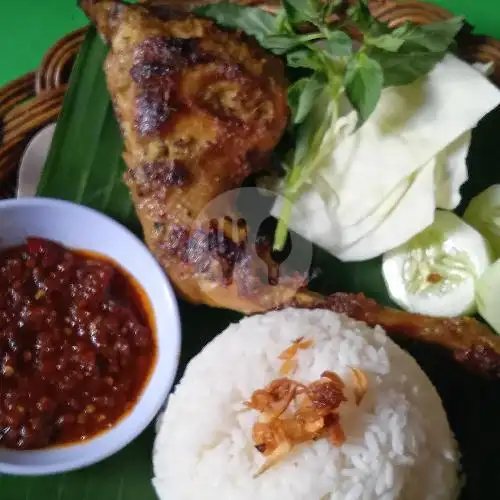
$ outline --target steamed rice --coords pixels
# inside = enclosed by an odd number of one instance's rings
[[[371,329],[364,324],[328,311],[289,309],[246,318],[229,327],[190,362],[182,380],[171,397],[161,421],[154,451],[154,485],[161,500],[369,500],[373,499],[446,500],[456,498],[458,455],[457,448],[438,394],[414,359],[392,342],[380,328]],[[318,379],[324,370],[335,371],[347,382],[349,401],[341,406],[341,423],[347,438],[346,443],[337,449],[324,439],[296,446],[284,460],[255,479],[253,475],[266,459],[256,449],[250,433],[258,412],[246,410],[242,403],[257,389],[280,377],[279,370],[282,363],[277,356],[296,339],[303,336],[314,341],[314,347],[297,352],[298,368],[291,378],[307,384]],[[369,378],[368,392],[359,407],[354,404],[349,366],[362,369]]]

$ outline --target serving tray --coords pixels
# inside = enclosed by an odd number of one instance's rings
[[[462,444],[469,452],[466,458],[469,477],[463,499],[471,500],[500,499],[500,455],[498,451],[499,439],[500,405],[497,387],[482,381],[476,381],[449,362],[438,352],[434,353],[428,346],[410,344],[405,345],[417,359],[437,386]],[[39,68],[0,89],[0,198],[12,197],[15,193],[19,163],[24,150],[33,135],[48,124],[56,121],[62,108],[73,64],[87,33],[87,28],[83,28],[61,39],[47,52]],[[102,463],[84,470],[58,476],[42,478],[20,478],[0,476],[0,500],[137,500],[155,500],[155,495],[150,485],[151,469],[150,459],[153,434],[152,426],[138,440],[117,455]],[[239,315],[202,306],[194,306],[181,302],[184,331],[189,341],[183,355],[184,362],[201,349],[206,342]],[[425,23],[446,19],[452,15],[441,8],[413,1],[374,0],[369,3],[373,13],[381,19],[396,25],[406,21]],[[469,27],[460,34],[458,41],[459,55],[471,62],[494,63],[491,79],[500,87],[500,43],[490,38],[472,35]],[[500,155],[492,154],[499,149],[489,135],[480,133],[470,149],[485,151],[481,155],[488,158],[493,169],[496,160],[500,166]],[[150,0],[155,4],[164,4],[186,8],[206,2],[178,0]],[[249,0],[246,4],[258,4],[267,10],[274,11],[277,4]],[[482,184],[472,178],[472,189],[477,190]],[[500,120],[496,112],[496,118],[489,128],[494,128]],[[439,377],[440,371],[446,371],[446,377]]]

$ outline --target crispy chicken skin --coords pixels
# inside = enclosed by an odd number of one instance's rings
[[[219,221],[200,216],[207,205],[221,194],[238,187],[248,175],[265,167],[287,124],[287,85],[282,62],[242,35],[221,30],[211,21],[183,12],[175,12],[165,8],[130,5],[117,1],[81,0],[81,6],[110,46],[105,65],[108,86],[125,142],[124,158],[128,167],[125,176],[149,247],[168,274],[178,291],[189,301],[251,313],[287,306],[327,308],[373,325],[379,324],[389,332],[440,345],[450,350],[455,359],[471,370],[492,378],[500,379],[500,339],[485,326],[471,318],[431,318],[382,307],[361,295],[337,294],[331,297],[321,297],[301,289],[305,283],[303,277],[293,278],[273,286],[267,279],[260,278],[264,262],[238,235],[231,220]]]

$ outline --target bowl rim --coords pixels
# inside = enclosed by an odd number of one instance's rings
[[[145,252],[139,258],[148,260],[148,265],[155,269],[155,273],[162,282],[162,288],[167,300],[165,309],[169,309],[168,314],[172,314],[172,321],[169,326],[170,344],[171,357],[175,360],[170,366],[166,366],[161,390],[154,393],[154,404],[150,404],[150,411],[138,417],[138,424],[125,434],[125,439],[116,439],[101,445],[102,451],[91,452],[95,440],[109,433],[119,424],[128,420],[135,411],[140,408],[142,396],[146,393],[159,367],[159,358],[152,369],[148,380],[134,406],[112,427],[106,431],[98,434],[87,441],[72,443],[64,446],[45,448],[34,450],[22,450],[6,449],[9,453],[29,456],[35,454],[50,457],[51,453],[67,449],[75,450],[83,446],[91,449],[63,462],[39,464],[17,464],[0,461],[0,474],[27,476],[41,476],[67,472],[77,470],[98,463],[115,454],[127,446],[141,434],[153,421],[164,406],[169,395],[173,388],[179,366],[182,340],[182,331],[179,306],[173,287],[166,273],[141,239],[119,222],[105,214],[94,209],[80,204],[64,200],[42,197],[25,197],[0,200],[0,216],[4,210],[42,207],[49,207],[58,210],[76,210],[93,217],[101,218],[105,224],[112,225],[116,231],[121,232],[124,237],[135,241]],[[156,334],[158,347],[161,343],[160,329],[156,323]],[[156,311],[153,300],[145,289],[146,294],[150,300],[152,309]],[[61,243],[71,249],[71,243],[61,241]],[[126,267],[117,259],[113,259],[121,266]],[[0,247],[4,246],[0,238]],[[145,288],[139,278],[139,284]]]

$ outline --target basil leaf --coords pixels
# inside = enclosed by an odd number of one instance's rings
[[[446,21],[419,26],[408,23],[396,29],[391,33],[373,37],[369,34],[365,34],[364,39],[365,45],[372,46],[390,52],[396,52],[400,51],[408,54],[416,51],[445,52],[451,45],[456,35],[460,30],[463,24],[461,18],[454,18]]]
[[[456,17],[443,21],[422,25],[407,23],[395,29],[391,29],[387,24],[379,21],[371,15],[367,2],[363,0],[358,2],[348,10],[348,18],[363,32],[365,44],[391,52],[402,50],[409,53],[419,50],[426,50],[434,52],[444,52],[449,48],[454,38],[463,26],[463,17]]]
[[[315,23],[321,19],[322,5],[321,0],[283,0],[283,7],[287,14],[289,21],[292,26],[297,26],[308,22]]]
[[[298,166],[302,172],[301,178],[304,179],[304,170],[314,170],[318,160],[321,160],[320,156],[324,157],[329,155],[333,151],[336,135],[331,132],[327,138],[328,131],[332,132],[337,118],[336,110],[338,105],[332,98],[331,93],[329,88],[325,86],[320,94],[315,100],[313,107],[302,124],[297,127],[296,139],[292,165],[295,170]],[[297,181],[288,183],[288,188],[297,189],[297,182],[300,184],[303,182]],[[306,175],[305,178],[310,177]]]
[[[264,36],[260,41],[261,45],[265,48],[279,55],[284,54],[297,47],[310,41],[320,38],[322,36],[314,32],[313,34],[299,35],[293,34],[271,35]]]
[[[325,87],[326,83],[326,80],[322,73],[316,73],[310,77],[300,79],[288,88],[288,103],[292,113],[293,121],[296,125],[302,123],[308,115],[312,108],[317,98]]]
[[[389,52],[397,52],[401,47],[404,43],[404,40],[394,34],[385,34],[377,37],[373,37],[369,35],[365,35],[364,40],[365,45],[372,46],[376,47]]]
[[[419,26],[408,23],[394,30],[391,36],[397,39],[401,39],[403,42],[397,51],[390,52],[387,48],[369,44],[366,51],[369,56],[377,61],[384,70],[384,86],[393,86],[409,84],[418,78],[429,73],[443,57],[454,40],[455,36],[462,27],[463,23],[462,18],[453,18],[446,21]]]
[[[300,48],[288,53],[287,56],[287,65],[292,68],[302,68],[311,69],[317,71],[323,71],[323,64],[313,50],[306,48]]]
[[[386,24],[379,21],[373,17],[368,7],[368,2],[360,0],[348,9],[347,16],[350,21],[356,25],[356,26],[364,35],[369,34],[373,37],[377,37],[391,32],[391,30]]]
[[[276,14],[276,30],[278,34],[293,34],[294,30],[290,24],[286,11],[281,7]]]
[[[345,81],[346,92],[349,100],[358,113],[358,118],[357,129],[365,122],[375,109],[380,97],[384,82],[384,73],[379,63],[362,52],[358,52],[355,57],[349,60],[346,68]]]
[[[344,0],[331,0],[323,2],[322,1],[321,14],[321,18],[328,23],[329,19],[328,18],[334,13],[336,9],[340,8],[343,6]]]
[[[399,52],[397,53],[392,53],[375,48],[366,51],[368,55],[379,63],[383,70],[384,76],[384,86],[397,86],[410,84],[420,77],[429,73],[442,58],[444,54],[436,52],[416,52],[408,54]]]
[[[424,25],[413,25],[408,23],[394,30],[393,36],[398,37],[404,40],[403,50],[409,53],[416,50],[427,50],[433,52],[443,52],[448,50],[454,39],[463,26],[463,18],[459,17],[455,17],[448,20]]]
[[[295,117],[297,113],[299,106],[299,102],[302,94],[310,78],[301,78],[291,85],[289,86],[288,91],[288,105],[290,109],[292,114],[293,121],[295,124]]]
[[[339,30],[334,31],[330,30],[327,35],[327,39],[324,43],[324,48],[327,53],[331,56],[336,57],[349,56],[352,52],[352,41],[350,37],[345,33]]]
[[[315,156],[316,150],[313,145],[317,140],[317,136],[319,136],[318,125],[317,121],[310,115],[308,119],[298,127],[294,148],[293,157],[293,168],[300,168],[307,159]]]
[[[198,7],[193,11],[199,15],[211,18],[220,26],[232,29],[240,29],[248,35],[253,36],[259,41],[265,36],[275,34],[277,30],[276,17],[273,15],[259,8],[249,7],[227,2],[212,4]]]

